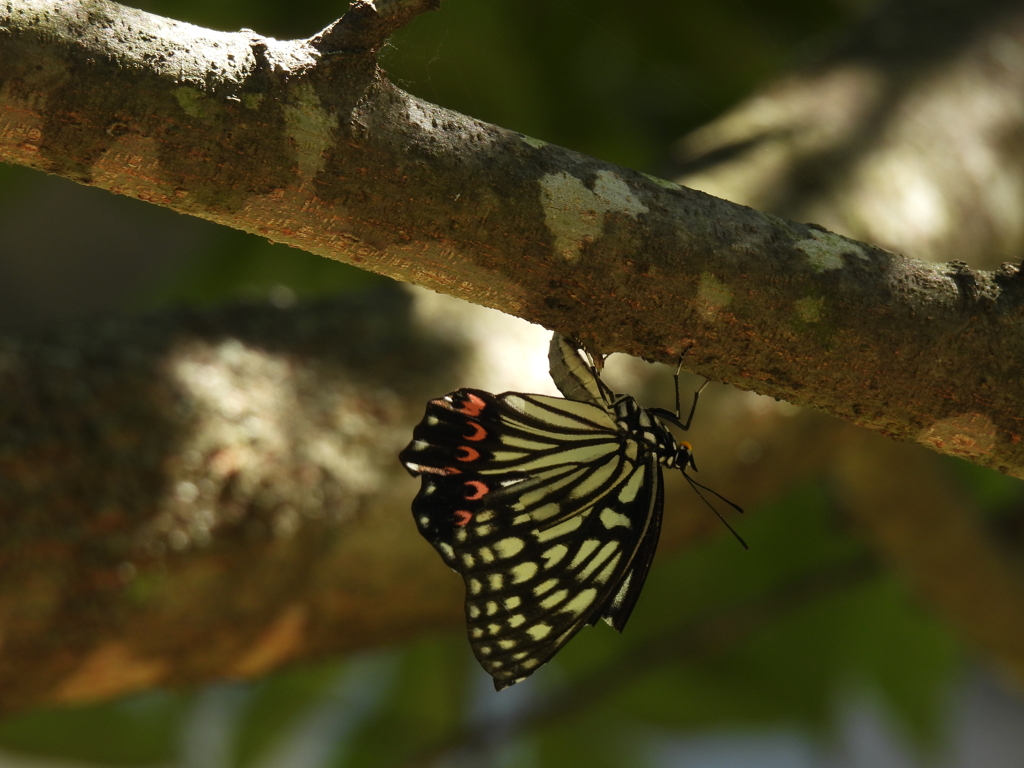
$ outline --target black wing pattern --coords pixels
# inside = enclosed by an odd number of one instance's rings
[[[660,532],[663,496],[659,450],[671,436],[628,396],[614,396],[572,343],[556,335],[551,343],[551,372],[560,390],[575,400],[511,392],[498,395],[464,388],[431,402],[400,460],[413,475],[422,475],[422,486],[411,507],[421,533],[466,583],[466,611],[470,642],[476,656],[499,690],[527,677],[548,660],[584,625],[603,619],[621,632],[633,609],[647,575]]]

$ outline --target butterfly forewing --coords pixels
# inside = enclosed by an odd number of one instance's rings
[[[621,429],[610,407],[544,396],[507,393],[498,396],[465,388],[430,403],[410,445],[399,457],[411,472],[424,475],[421,489],[412,505],[421,533],[436,547],[447,564],[463,575],[467,587],[466,609],[471,646],[499,689],[525,678],[554,655],[582,626],[604,618],[621,631],[637,599],[656,547],[661,515],[661,471],[655,454]]]

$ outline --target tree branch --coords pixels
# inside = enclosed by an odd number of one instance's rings
[[[391,35],[421,13],[439,8],[442,0],[355,0],[342,18],[328,27],[310,40],[311,45],[323,54],[338,53],[376,53]]]
[[[598,351],[618,350],[668,363],[693,342],[687,363],[697,372],[796,403],[811,404],[854,422],[1024,477],[1022,344],[1024,283],[1013,266],[988,274],[957,265],[937,267],[681,188],[427,104],[391,86],[364,52],[323,55],[313,43],[205,31],[102,1],[83,6],[33,0],[12,0],[0,14],[0,158],[75,178],[490,306],[581,337]]]

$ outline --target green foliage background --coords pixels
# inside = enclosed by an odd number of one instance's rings
[[[626,766],[644,764],[642,744],[649,735],[739,728],[796,728],[826,736],[840,698],[852,691],[869,691],[922,748],[940,743],[946,694],[961,665],[961,651],[945,629],[921,609],[846,530],[825,485],[811,480],[745,522],[742,532],[757,545],[746,553],[726,536],[678,557],[658,559],[628,630],[622,637],[603,626],[582,632],[541,675],[496,697],[470,655],[462,632],[425,637],[412,644],[345,661],[293,670],[254,684],[232,686],[228,762],[238,768],[258,765],[315,717],[334,723],[335,744],[322,761],[325,768],[419,764],[456,750],[473,764]],[[817,0],[685,0],[631,4],[602,0],[449,0],[398,34],[382,57],[393,80],[423,98],[521,132],[651,173],[665,174],[672,141],[709,119],[853,20],[852,4]],[[184,731],[206,693],[156,692],[96,707],[32,712],[0,721],[0,749],[107,764],[152,765],[179,759]],[[313,298],[364,289],[382,278],[236,232],[215,229],[184,270],[131,302],[135,310],[179,302],[212,303],[234,299]],[[267,0],[152,0],[133,4],[148,11],[227,31],[246,27],[280,38],[309,37],[344,10],[335,2],[280,3]],[[957,462],[954,469],[990,513],[1020,499],[1020,484]],[[0,201],[24,177],[21,169],[0,169]]]

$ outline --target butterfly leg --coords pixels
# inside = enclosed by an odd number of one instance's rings
[[[683,430],[688,431],[691,425],[699,397],[708,384],[710,380],[706,378],[701,386],[694,392],[692,404],[685,422],[681,420],[681,404],[679,378],[684,358],[689,346],[680,357],[680,361],[674,373],[675,395],[675,407],[673,412],[660,408],[652,408],[648,410]]]

